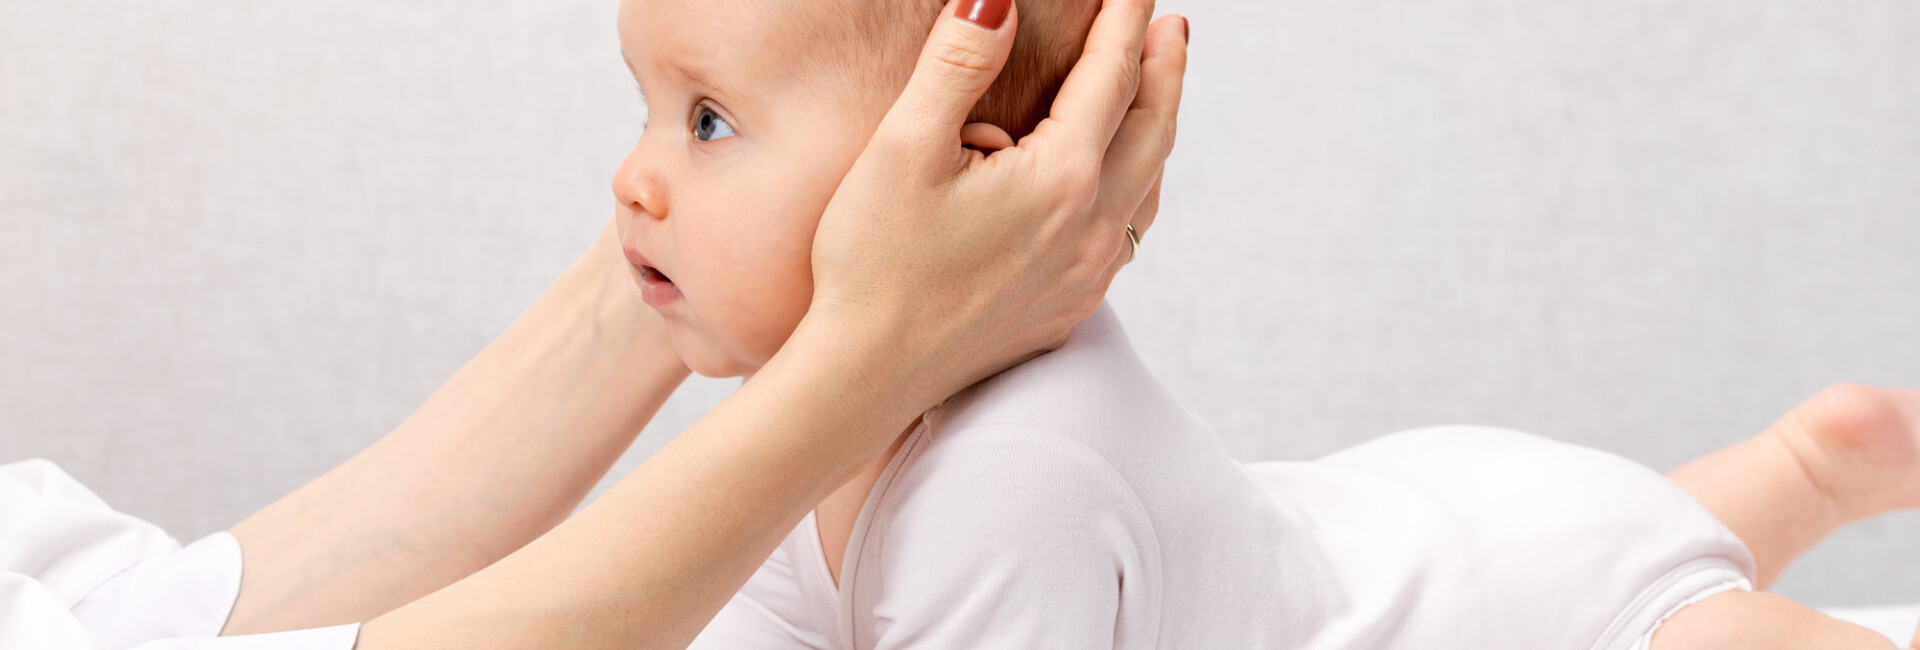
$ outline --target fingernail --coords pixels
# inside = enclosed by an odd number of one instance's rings
[[[955,17],[962,19],[989,30],[998,30],[1002,25],[1010,9],[1012,0],[961,0],[956,6]]]
[[[1181,19],[1183,31],[1183,41],[1189,43],[1190,43],[1190,20],[1186,17],[1182,15]]]

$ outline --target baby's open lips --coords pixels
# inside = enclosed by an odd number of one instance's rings
[[[642,255],[634,248],[630,246],[624,246],[622,251],[628,262],[639,271],[642,279],[667,283],[671,283],[670,278],[651,265],[649,260]]]
[[[676,302],[681,296],[679,288],[666,276],[657,269],[650,266],[641,265],[635,267],[638,272],[642,301],[656,308],[664,308]]]
[[[679,289],[668,276],[652,265],[649,260],[630,245],[623,247],[622,251],[627,260],[636,272],[642,300],[653,307],[663,308],[677,301],[681,296]]]
[[[661,282],[671,284],[671,280],[657,269],[653,267],[643,265],[638,267],[643,280]]]

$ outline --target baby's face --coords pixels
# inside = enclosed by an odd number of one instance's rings
[[[665,317],[676,352],[695,371],[707,376],[737,376],[754,372],[778,350],[804,315],[811,298],[810,249],[817,223],[837,186],[872,133],[896,89],[874,88],[875,80],[819,63],[825,45],[808,40],[837,30],[816,28],[834,17],[830,1],[771,2],[751,0],[623,0],[618,22],[626,61],[644,92],[648,118],[642,137],[616,173],[613,184],[624,247],[646,302]]]

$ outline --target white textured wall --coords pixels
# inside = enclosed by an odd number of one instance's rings
[[[1305,458],[1404,427],[1462,421],[1502,424],[1616,451],[1663,469],[1754,432],[1824,383],[1845,379],[1920,386],[1920,4],[1910,1],[1507,0],[1167,0],[1163,7],[1193,16],[1195,47],[1181,145],[1168,173],[1164,216],[1112,297],[1154,369],[1246,459]],[[641,110],[616,54],[611,0],[265,3],[230,0],[0,0],[0,460],[46,455],[96,487],[113,503],[192,537],[224,526],[350,455],[392,427],[559,272],[610,214],[607,178],[637,132]],[[1920,599],[1920,520],[1908,516],[1849,530],[1788,575],[1782,590],[1824,604]],[[627,469],[731,389],[732,382],[696,381],[672,402],[618,471]]]

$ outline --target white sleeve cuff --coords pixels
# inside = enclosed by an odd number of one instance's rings
[[[237,597],[242,569],[242,558],[237,540],[223,530],[184,547],[158,551],[102,584],[73,607],[72,615],[94,632],[96,640],[107,650],[122,650],[156,639],[218,637]]]

